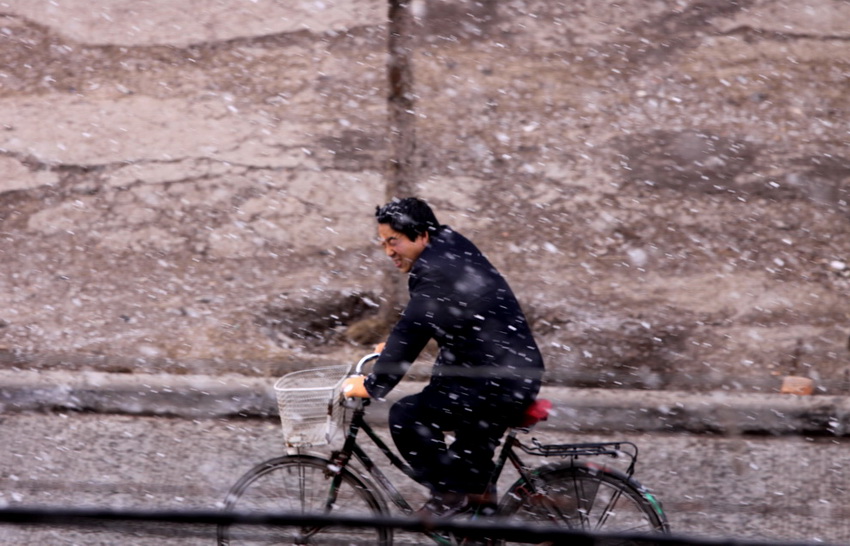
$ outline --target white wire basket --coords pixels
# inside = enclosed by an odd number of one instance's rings
[[[293,372],[282,376],[274,385],[285,444],[291,448],[299,448],[326,445],[331,441],[333,435],[342,423],[345,409],[336,402],[342,381],[348,376],[350,365],[337,365]]]

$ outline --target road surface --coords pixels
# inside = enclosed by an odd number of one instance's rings
[[[190,419],[67,412],[5,413],[0,419],[3,442],[0,452],[0,502],[9,505],[37,505],[157,510],[166,509],[213,509],[219,507],[229,485],[253,464],[281,453],[282,445],[278,424],[275,420],[222,418]],[[544,426],[534,434],[547,441],[632,440],[642,448],[636,476],[663,500],[675,532],[702,537],[730,537],[763,540],[847,542],[850,538],[844,502],[850,457],[846,439],[756,436],[729,437],[683,434],[654,434],[578,435]],[[131,544],[136,545],[211,544],[211,529],[193,529],[204,536],[187,536],[184,529],[153,527],[120,530],[32,527],[0,526],[0,544]],[[416,501],[424,499],[424,492],[413,484],[404,490]]]

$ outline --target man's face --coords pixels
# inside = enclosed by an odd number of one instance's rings
[[[389,224],[378,223],[378,235],[380,243],[387,256],[391,258],[394,264],[401,272],[408,273],[411,269],[413,265],[427,245],[429,241],[429,233],[418,236],[415,240],[411,240],[405,235],[392,229]]]

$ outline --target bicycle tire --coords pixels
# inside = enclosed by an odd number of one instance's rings
[[[331,482],[327,471],[331,462],[323,458],[305,455],[288,455],[269,460],[253,467],[233,485],[226,497],[225,509],[229,511],[268,513],[303,513],[318,514],[327,513],[327,503]],[[290,526],[221,525],[217,529],[218,545],[223,546],[264,545],[272,544],[371,545],[390,546],[392,542],[392,529],[384,527],[343,527],[307,528]],[[386,514],[386,506],[360,478],[347,469],[343,469],[336,499],[330,509],[335,513],[356,516],[372,515],[381,516]]]
[[[532,477],[535,494],[523,478],[516,482],[502,499],[498,511],[498,515],[535,523],[563,526],[570,530],[605,535],[606,540],[594,543],[607,545],[647,544],[628,540],[628,535],[640,535],[669,532],[669,525],[659,502],[636,480],[617,470],[586,462],[572,461],[566,463],[542,466],[534,471]],[[508,544],[503,541],[497,544]]]

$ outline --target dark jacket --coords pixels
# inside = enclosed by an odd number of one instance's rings
[[[364,386],[373,398],[383,398],[400,380],[430,339],[434,338],[440,348],[432,372],[431,387],[470,401],[486,399],[490,405],[516,404],[525,405],[537,395],[543,370],[543,360],[525,317],[514,295],[505,280],[473,243],[446,225],[431,234],[430,242],[412,266],[408,282],[410,299]]]

